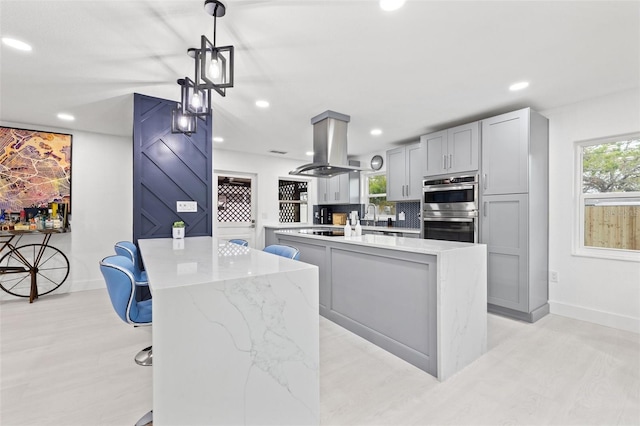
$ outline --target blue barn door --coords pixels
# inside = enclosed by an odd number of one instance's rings
[[[197,132],[189,136],[171,133],[171,111],[177,103],[172,101],[135,94],[134,103],[133,212],[133,239],[172,237],[172,222],[183,220],[186,226],[185,236],[212,236],[212,160],[211,117],[198,121]],[[197,212],[177,212],[176,203],[180,201],[197,201]]]

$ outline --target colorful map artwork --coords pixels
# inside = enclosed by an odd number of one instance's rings
[[[38,207],[45,206],[51,202],[70,202],[71,180],[71,135],[12,128],[0,127],[0,208],[16,212],[26,207]]]

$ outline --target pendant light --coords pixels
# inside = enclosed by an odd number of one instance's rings
[[[226,96],[226,89],[234,86],[234,46],[216,46],[217,18],[226,15],[226,7],[220,0],[205,0],[204,5],[205,12],[214,17],[213,43],[205,35],[201,35],[200,48],[191,48],[187,50],[188,55],[194,59],[195,67],[195,75],[193,81],[188,77],[177,80],[181,88],[181,101],[172,111],[172,133],[183,133],[189,135],[196,132],[196,122],[197,118],[205,119],[211,112],[211,90],[213,89],[222,96]]]
[[[204,5],[205,11],[214,17],[213,43],[204,35],[201,36],[201,42],[199,51],[194,55],[195,63],[195,84],[198,89],[213,89],[222,96],[226,96],[226,89],[234,86],[234,47],[230,45],[228,46],[216,46],[217,17],[223,17],[226,13],[226,7],[220,0],[205,0]]]

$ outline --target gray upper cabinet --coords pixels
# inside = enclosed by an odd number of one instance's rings
[[[425,176],[432,176],[458,174],[465,172],[476,172],[478,169],[479,147],[479,122],[474,122],[422,136],[420,141],[423,143],[426,153],[426,165]]]
[[[414,143],[387,151],[386,155],[387,173],[387,200],[392,201],[420,200],[422,191],[422,179],[424,175],[425,163],[425,157],[422,143]]]
[[[528,172],[529,126],[529,109],[525,109],[490,118],[482,121],[482,168],[483,194],[527,193],[528,188]]]
[[[480,242],[487,245],[488,265],[488,311],[532,322],[549,312],[548,297],[548,120],[528,108],[482,120],[482,161],[480,173],[482,190],[480,200]]]
[[[317,178],[318,196],[318,204],[355,204],[359,203],[359,173],[353,172],[351,173],[346,173],[334,176],[330,178]]]

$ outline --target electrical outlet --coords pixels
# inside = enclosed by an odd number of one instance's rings
[[[179,212],[197,212],[197,202],[195,201],[177,201],[176,204],[176,211]]]
[[[552,282],[559,282],[559,273],[556,271],[549,271],[549,280]]]

